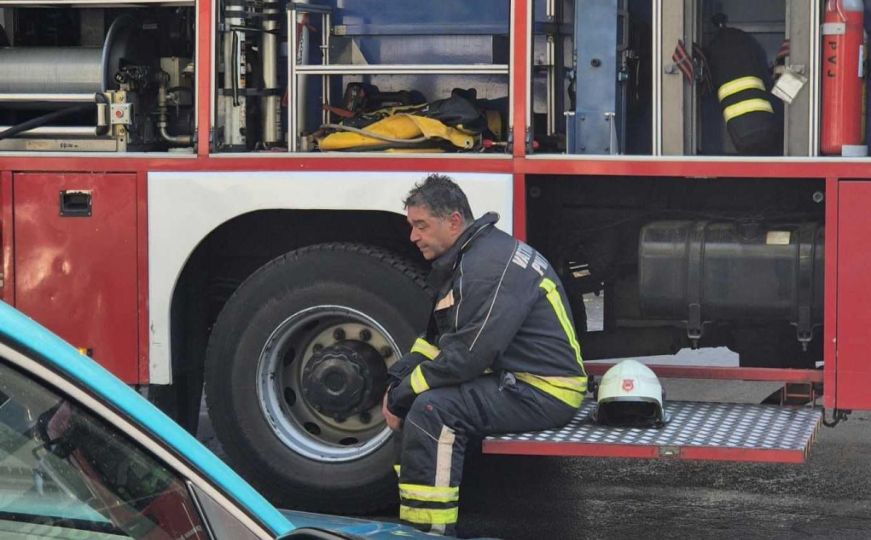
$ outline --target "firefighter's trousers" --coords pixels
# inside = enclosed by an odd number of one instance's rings
[[[402,434],[399,475],[400,517],[406,523],[427,532],[454,535],[458,516],[459,489],[466,446],[469,438],[502,433],[542,430],[564,425],[575,415],[576,409],[516,379],[511,373],[485,375],[460,385],[428,390],[417,396],[405,419]]]

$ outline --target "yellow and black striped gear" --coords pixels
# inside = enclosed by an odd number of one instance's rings
[[[719,30],[709,45],[707,55],[711,76],[729,135],[735,148],[740,154],[757,155],[777,154],[782,151],[782,133],[773,96],[768,92],[769,80],[767,65],[761,47],[750,34],[737,29],[724,27]]]

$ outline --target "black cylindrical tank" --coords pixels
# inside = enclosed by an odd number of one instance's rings
[[[819,223],[788,224],[694,221],[661,221],[645,225],[641,231],[639,245],[639,282],[641,310],[645,318],[686,321],[689,338],[700,338],[704,324],[716,321],[787,321],[797,326],[799,341],[810,341],[813,328],[823,323],[824,227]]]

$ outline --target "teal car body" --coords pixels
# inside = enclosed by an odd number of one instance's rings
[[[119,528],[112,524],[117,516],[110,510],[92,508],[93,502],[78,504],[62,491],[52,496],[41,487],[53,473],[49,462],[58,462],[64,470],[69,469],[67,462],[76,460],[89,477],[102,478],[108,475],[99,469],[107,467],[90,458],[82,459],[82,451],[56,448],[64,445],[51,433],[63,430],[58,411],[67,409],[67,417],[82,409],[90,412],[101,407],[88,405],[91,399],[124,421],[105,421],[106,415],[100,420],[101,430],[120,429],[124,439],[129,435],[136,445],[145,447],[146,461],[153,459],[167,470],[159,474],[176,475],[181,485],[191,485],[190,477],[196,477],[201,486],[196,491],[215,493],[232,514],[242,516],[259,526],[259,537],[294,538],[294,531],[316,528],[336,534],[335,538],[424,538],[429,536],[399,524],[281,510],[275,507],[208,449],[138,393],[91,359],[79,353],[75,348],[7,304],[0,302],[0,364],[6,371],[0,373],[0,429],[13,428],[2,424],[6,417],[32,418],[35,414],[13,415],[14,409],[30,406],[13,403],[16,389],[12,378],[28,377],[26,384],[43,385],[51,392],[61,396],[61,401],[46,409],[51,415],[19,432],[25,435],[41,431],[45,434],[36,443],[25,445],[7,437],[7,448],[0,448],[0,469],[4,466],[4,455],[8,463],[17,463],[33,454],[36,465],[32,465],[34,486],[27,491],[4,496],[4,490],[0,488],[0,517],[36,515],[49,507],[56,518],[78,523],[87,521],[94,537],[137,537],[127,525]],[[176,459],[185,466],[174,468],[154,455],[154,447]],[[222,534],[223,522],[208,526],[209,534],[202,537],[233,538]],[[58,387],[58,379],[89,397],[83,400]],[[102,487],[92,487],[93,481],[86,481],[91,492],[100,495]],[[27,482],[28,466],[20,466],[22,481]],[[35,490],[42,494],[38,499],[21,495]],[[207,506],[202,500],[193,505],[201,508]],[[161,538],[143,534],[142,538]],[[3,382],[11,386],[4,390]],[[68,401],[73,405],[60,406]],[[101,450],[89,451],[98,455]],[[100,532],[103,521],[106,529]]]

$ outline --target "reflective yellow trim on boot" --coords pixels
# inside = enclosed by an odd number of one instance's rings
[[[447,525],[456,523],[458,519],[458,508],[433,509],[415,508],[401,505],[399,515],[400,519],[411,523],[425,525],[436,525],[440,524]]]
[[[459,487],[438,487],[426,485],[399,483],[399,492],[401,500],[410,500],[432,502],[457,502],[459,499]]]

